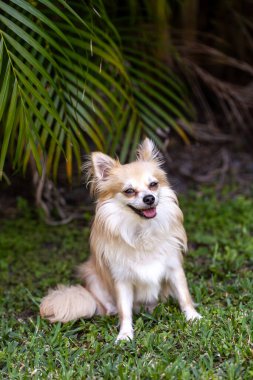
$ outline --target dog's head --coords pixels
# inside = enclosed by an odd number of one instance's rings
[[[165,173],[161,167],[162,161],[159,153],[152,141],[146,138],[137,151],[137,159],[132,163],[121,165],[119,161],[99,152],[92,153],[89,161],[84,165],[87,175],[88,183],[90,183],[92,193],[97,199],[97,205],[96,214],[93,226],[96,233],[111,236],[119,236],[130,246],[154,250],[160,244],[162,240],[170,239],[171,245],[176,246],[180,249],[186,250],[186,237],[183,225],[183,215],[178,205],[177,198],[174,192],[170,187]]]
[[[137,160],[129,164],[121,165],[119,161],[99,152],[92,153],[90,162],[86,167],[88,170],[88,176],[92,191],[99,201],[104,201],[113,200],[114,203],[117,203],[120,209],[127,207],[130,211],[136,214],[140,217],[148,219],[155,218],[157,214],[157,207],[159,203],[159,198],[161,187],[168,187],[168,182],[165,173],[161,168],[161,161],[160,154],[154,145],[152,141],[146,138],[137,151]]]

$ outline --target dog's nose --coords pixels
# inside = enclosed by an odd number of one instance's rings
[[[152,195],[146,195],[145,197],[144,195],[143,202],[148,205],[152,205],[154,203],[155,199],[156,198]]]

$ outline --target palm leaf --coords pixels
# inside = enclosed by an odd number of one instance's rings
[[[18,96],[17,85],[17,81],[15,80],[12,91],[11,95],[11,99],[6,119],[4,137],[1,151],[0,160],[0,179],[2,179],[4,162],[6,156],[10,138],[15,119],[16,109],[17,111]]]
[[[14,168],[21,166],[25,170],[32,154],[40,173],[45,162],[48,175],[52,174],[56,179],[61,159],[65,160],[67,176],[71,179],[74,163],[80,168],[80,158],[83,151],[88,152],[89,148],[103,150],[111,154],[118,152],[122,161],[133,157],[135,148],[144,132],[159,141],[156,132],[157,128],[167,130],[169,126],[177,131],[186,140],[188,139],[177,123],[176,119],[187,119],[190,111],[185,104],[184,93],[185,89],[175,75],[163,65],[158,63],[147,54],[143,56],[138,50],[129,43],[127,50],[124,40],[106,12],[103,1],[96,2],[95,6],[79,2],[60,0],[54,2],[47,0],[39,0],[35,3],[27,0],[12,0],[7,3],[0,0],[0,121],[1,125],[0,170],[3,174],[6,157],[10,157]]]

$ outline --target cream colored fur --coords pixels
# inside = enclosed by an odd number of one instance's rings
[[[41,317],[45,317],[51,321],[49,322],[67,322],[84,316],[88,318],[93,316],[96,311],[96,301],[88,291],[83,287],[79,285],[75,286],[70,286],[58,285],[56,289],[49,291],[48,295],[44,298],[42,300],[40,308]]]
[[[84,285],[67,287],[61,286],[54,290],[50,290],[49,294],[43,298],[40,309],[41,315],[53,322],[58,321],[65,322],[82,317],[89,318],[96,313],[101,315],[118,313],[120,320],[120,330],[117,340],[133,338],[132,310],[138,311],[142,305],[150,311],[156,306],[159,300],[166,300],[170,295],[177,299],[181,309],[185,315],[187,320],[202,318],[194,308],[187,284],[182,264],[183,260],[182,254],[187,248],[186,234],[183,225],[183,217],[175,194],[168,184],[164,171],[160,167],[161,163],[158,152],[151,141],[146,139],[140,147],[137,154],[137,161],[126,165],[122,165],[108,156],[98,152],[92,154],[91,160],[85,167],[88,172],[88,179],[91,184],[91,188],[97,199],[96,211],[90,237],[91,255],[87,262],[80,266],[79,273]],[[150,206],[143,202],[146,195],[152,195],[154,203]],[[152,213],[151,217],[143,217],[147,209]],[[134,194],[125,193],[128,188],[134,189]]]

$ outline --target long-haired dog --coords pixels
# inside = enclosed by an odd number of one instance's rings
[[[181,309],[188,320],[202,318],[195,309],[188,287],[182,264],[183,260],[182,254],[187,248],[187,240],[183,224],[183,215],[178,205],[177,197],[170,187],[165,173],[161,168],[159,154],[152,141],[146,138],[137,151],[137,161],[124,165],[104,154],[99,152],[92,153],[90,161],[85,165],[87,169],[92,192],[97,200],[95,216],[91,231],[90,242],[91,255],[87,261],[79,267],[79,273],[84,285],[68,286],[59,285],[55,290],[50,290],[48,295],[44,297],[40,306],[40,314],[52,322],[65,322],[83,317],[88,319],[95,314],[106,315],[119,313],[120,329],[117,340],[133,339],[132,313],[139,310],[142,306],[151,312],[160,300],[165,301],[170,295],[178,300]]]

